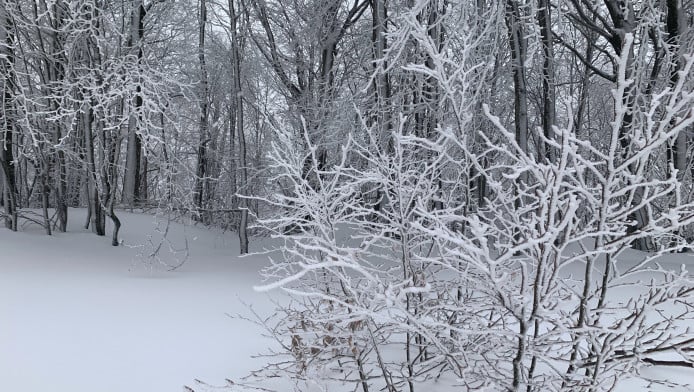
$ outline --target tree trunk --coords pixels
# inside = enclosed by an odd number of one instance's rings
[[[65,23],[67,5],[61,1],[57,1],[50,5],[53,18],[52,24],[54,28],[49,33],[49,55],[50,61],[45,61],[48,85],[47,90],[53,95],[48,99],[51,113],[57,114],[61,109],[59,100],[60,92],[56,87],[62,84],[65,78],[65,71],[64,67],[66,62],[65,54],[62,49],[63,43],[62,38],[58,33]],[[54,156],[54,164],[52,168],[55,172],[55,185],[54,190],[55,204],[58,220],[58,231],[65,232],[67,228],[68,211],[67,204],[67,174],[65,153],[61,145],[63,136],[63,123],[52,120],[49,126],[52,130],[52,139],[53,147],[49,149]]]
[[[85,114],[84,126],[85,132],[84,131],[87,166],[87,176],[88,202],[89,206],[92,230],[97,236],[105,236],[105,225],[104,212],[101,204],[101,200],[97,185],[97,178],[98,174],[96,168],[94,149],[94,139],[92,130],[94,123],[93,109],[90,106]]]
[[[5,217],[5,226],[12,231],[17,231],[17,190],[15,172],[15,161],[13,153],[15,133],[14,116],[14,85],[15,81],[14,66],[14,43],[12,21],[7,11],[7,5],[3,3],[0,9],[0,72],[3,76],[1,83],[3,104],[0,110],[0,127],[2,131],[0,139],[0,160],[1,178],[3,184],[0,198],[3,202]]]
[[[387,29],[387,11],[385,0],[371,0],[372,16],[372,43],[374,71],[375,75],[373,79],[374,99],[374,117],[379,126],[381,141],[381,147],[390,155],[393,150],[393,123],[391,113],[391,96],[392,92],[388,65],[385,58],[388,45],[386,33]],[[373,207],[375,212],[379,212],[385,208],[386,199],[383,195],[382,186],[379,185],[375,191],[375,200]]]
[[[121,225],[121,223],[114,211],[117,191],[117,160],[120,153],[120,145],[122,140],[116,131],[105,132],[103,122],[99,122],[99,133],[103,135],[101,149],[103,157],[101,168],[101,176],[102,188],[101,203],[105,213],[112,221],[114,225],[112,236],[112,246],[119,246],[119,241],[118,236]]]
[[[679,73],[682,67],[682,49],[681,40],[684,34],[685,29],[684,12],[682,0],[666,0],[667,12],[666,22],[667,36],[667,43],[671,54],[669,82],[670,87],[675,86],[679,81]],[[668,152],[668,167],[672,166],[677,172],[677,178],[681,181],[686,173],[687,163],[688,138],[686,132],[681,132],[672,139]]]
[[[514,83],[514,113],[515,133],[516,141],[524,152],[528,152],[528,114],[527,89],[525,71],[526,48],[520,11],[516,0],[507,0],[505,18],[508,30],[511,52],[512,63],[511,64]]]
[[[248,192],[247,153],[244,126],[244,122],[243,99],[241,81],[241,45],[237,20],[238,15],[236,11],[234,0],[229,0],[230,21],[231,25],[232,65],[233,74],[232,79],[232,99],[234,103],[234,111],[236,122],[235,128],[238,135],[240,178],[240,188],[243,193]],[[248,210],[247,200],[242,197],[239,203],[240,212],[239,237],[241,254],[247,254],[249,244],[247,232],[248,218]]]
[[[49,176],[49,171],[48,164],[45,157],[41,157],[42,161],[40,165],[41,171],[40,175],[41,177],[41,194],[42,210],[44,225],[45,230],[47,235],[52,235],[52,232],[50,216],[48,211],[50,204],[49,199],[50,195]]]
[[[140,173],[142,144],[140,135],[136,133],[136,120],[131,119],[128,127],[129,129],[127,143],[126,158],[125,173],[123,183],[123,189],[122,202],[126,205],[133,206],[139,202],[139,185],[141,182]]]
[[[207,145],[209,140],[208,119],[208,78],[205,59],[205,38],[207,14],[206,0],[200,0],[199,19],[199,31],[198,54],[200,77],[200,86],[199,107],[200,111],[199,126],[199,142],[197,150],[197,162],[194,195],[194,203],[197,210],[198,218],[205,223],[204,215],[202,211],[204,202],[204,182],[207,175],[206,171],[207,167]]]
[[[548,139],[553,139],[554,135],[552,127],[556,125],[556,112],[555,105],[556,99],[554,69],[554,59],[551,8],[549,0],[538,0],[538,9],[537,13],[538,23],[540,27],[543,55],[543,64],[542,73],[543,77],[542,84],[542,98],[543,102],[542,123],[544,136]],[[554,161],[554,149],[546,147],[543,152],[547,160]]]
[[[136,86],[136,92],[130,114],[128,126],[128,137],[126,155],[125,176],[123,182],[123,187],[122,202],[127,205],[133,206],[146,199],[146,195],[141,195],[142,173],[142,138],[140,132],[138,132],[141,120],[141,110],[143,102],[141,94],[141,86]],[[131,29],[128,41],[128,48],[135,51],[137,58],[137,65],[140,66],[143,55],[144,18],[146,13],[142,0],[134,0],[132,8],[130,29]]]

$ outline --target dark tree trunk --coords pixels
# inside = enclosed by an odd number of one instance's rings
[[[14,42],[12,21],[4,6],[0,11],[0,72],[3,76],[0,86],[2,93],[3,104],[0,108],[0,163],[2,186],[0,197],[3,203],[5,218],[5,225],[9,230],[17,231],[17,189],[15,171],[15,161],[13,150],[15,142],[14,107],[14,86],[15,82],[14,65]]]
[[[528,153],[528,116],[527,87],[525,73],[526,46],[520,11],[516,0],[507,0],[505,18],[508,30],[511,52],[512,63],[511,64],[514,83],[514,115],[515,133],[516,141],[524,152]]]
[[[94,139],[92,130],[95,122],[92,107],[90,107],[85,115],[84,126],[85,145],[87,165],[87,173],[88,179],[87,183],[88,195],[88,201],[91,221],[92,231],[99,236],[105,236],[105,225],[104,212],[101,203],[101,199],[97,185],[97,181],[98,175],[96,167],[94,149]]]
[[[199,142],[197,150],[197,162],[194,195],[194,203],[197,210],[198,218],[205,222],[205,215],[203,211],[205,195],[204,194],[204,184],[207,174],[208,158],[207,145],[209,141],[208,108],[208,79],[205,54],[205,40],[207,16],[207,11],[206,0],[200,0],[199,15],[199,29],[198,56],[200,76],[200,80],[199,107],[200,111],[199,126]]]
[[[667,39],[667,43],[671,53],[669,84],[670,87],[674,87],[680,80],[679,73],[682,68],[682,51],[681,40],[685,29],[684,12],[682,0],[666,0],[667,12],[666,21]],[[673,138],[668,149],[668,167],[672,166],[677,172],[677,176],[681,181],[686,173],[688,142],[686,132],[681,132]]]
[[[242,44],[239,34],[239,28],[237,20],[238,15],[235,5],[235,0],[229,0],[230,19],[232,53],[232,99],[234,103],[234,117],[236,121],[235,128],[238,135],[238,151],[240,171],[240,186],[243,192],[248,192],[247,153],[246,142],[244,128],[244,120],[243,101],[241,79],[241,56]],[[246,198],[241,198],[239,203],[240,213],[239,235],[240,249],[240,254],[247,254],[249,245],[247,232],[248,220],[248,207]]]
[[[147,180],[140,177],[146,175],[142,170],[142,152],[143,144],[140,129],[142,118],[141,110],[143,105],[142,92],[142,88],[138,84],[136,91],[130,115],[128,127],[128,139],[127,143],[125,175],[123,185],[122,203],[131,206],[138,204],[147,199],[147,195],[142,193],[141,184]],[[134,0],[131,17],[130,32],[127,44],[128,48],[135,51],[137,59],[137,65],[140,66],[143,55],[144,21],[146,14],[146,10],[142,0]]]
[[[542,73],[543,77],[542,84],[542,99],[543,103],[542,116],[542,125],[545,138],[550,139],[554,138],[552,127],[556,125],[556,114],[555,103],[556,99],[554,71],[554,58],[551,7],[549,0],[538,0],[538,8],[537,17],[540,28],[543,54],[543,64]],[[546,158],[551,161],[555,160],[552,148],[546,147],[543,152]]]

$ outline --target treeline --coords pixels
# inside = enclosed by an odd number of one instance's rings
[[[484,102],[511,128],[523,150],[548,159],[556,159],[534,129],[542,129],[543,138],[553,138],[553,127],[573,126],[573,131],[596,146],[609,142],[605,132],[613,125],[615,104],[611,91],[618,80],[616,59],[626,47],[626,37],[633,37],[624,78],[633,81],[621,104],[629,108],[620,125],[619,147],[625,154],[635,148],[631,131],[642,126],[632,113],[656,92],[677,84],[692,45],[692,8],[682,1],[604,1],[593,4],[577,1],[479,1],[453,4],[443,1],[323,1],[290,3],[259,0],[218,2],[212,1],[132,0],[3,1],[0,17],[3,84],[2,127],[2,201],[7,228],[15,229],[26,208],[42,207],[45,231],[66,230],[68,206],[89,206],[91,227],[103,236],[106,217],[117,221],[114,206],[156,206],[188,211],[204,222],[238,229],[247,225],[247,211],[256,216],[262,207],[238,195],[261,196],[290,191],[281,184],[266,182],[272,172],[265,159],[277,129],[292,129],[299,143],[311,142],[316,145],[315,158],[323,168],[335,163],[335,153],[347,136],[364,137],[361,126],[378,127],[383,151],[389,150],[388,134],[399,126],[414,135],[433,138],[438,128],[466,122],[460,132],[475,140],[478,130],[493,135],[493,128],[481,110]],[[654,175],[676,170],[681,181],[691,177],[691,130],[673,136]],[[484,177],[471,174],[470,191],[479,206],[487,194]],[[447,81],[436,79],[440,70],[460,69],[462,60],[470,63],[470,69]],[[633,231],[646,224],[649,213],[642,208],[633,211]],[[446,103],[449,95],[466,94],[465,112]],[[402,18],[416,9],[416,27],[407,26]],[[379,199],[378,190],[363,197]]]

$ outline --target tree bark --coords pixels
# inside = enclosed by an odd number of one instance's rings
[[[133,206],[141,202],[146,199],[146,195],[141,195],[142,171],[142,138],[138,128],[139,128],[141,120],[141,110],[143,102],[141,92],[141,85],[136,86],[136,93],[133,99],[133,106],[129,117],[125,172],[123,183],[123,187],[122,202],[127,205]],[[127,44],[128,49],[134,50],[137,59],[136,63],[139,67],[143,56],[144,20],[146,14],[146,10],[142,0],[133,0],[130,25],[130,32]]]
[[[554,65],[553,36],[552,29],[551,6],[549,0],[538,0],[538,7],[537,16],[540,29],[543,55],[542,82],[542,95],[543,105],[542,120],[543,132],[546,139],[554,139],[554,133],[552,128],[556,125],[556,107],[555,109],[556,95]],[[545,158],[554,161],[554,149],[546,147],[544,152]]]
[[[520,11],[516,0],[506,0],[506,7],[505,18],[508,30],[512,61],[511,65],[514,83],[514,117],[515,135],[516,141],[524,152],[528,153],[528,117],[527,86],[525,72],[526,47]]]
[[[0,5],[0,72],[3,76],[0,86],[2,90],[2,105],[0,115],[0,127],[2,131],[0,141],[0,168],[2,172],[1,178],[3,185],[0,198],[3,202],[5,217],[5,226],[12,231],[17,231],[17,190],[15,172],[15,159],[13,153],[15,134],[16,130],[14,122],[14,86],[16,78],[14,72],[14,43],[12,21],[8,12],[8,4],[3,0]]]
[[[101,203],[97,182],[98,174],[96,168],[94,149],[94,139],[92,129],[94,122],[94,118],[92,105],[86,110],[84,124],[85,133],[84,131],[87,166],[87,174],[88,178],[87,182],[88,198],[92,230],[97,236],[105,236],[105,225],[104,212]]]
[[[243,193],[248,192],[247,152],[244,125],[243,96],[241,81],[241,58],[240,58],[242,47],[239,35],[239,26],[237,21],[238,15],[235,5],[234,0],[229,0],[229,4],[232,54],[232,101],[234,104],[234,115],[236,122],[235,128],[238,135],[238,151],[240,171],[240,188]],[[242,197],[239,203],[240,213],[239,236],[241,254],[247,254],[249,244],[247,232],[248,218],[248,208],[247,199]]]
[[[46,89],[50,95],[48,99],[50,112],[55,115],[61,110],[59,86],[65,81],[65,65],[67,61],[63,47],[64,43],[62,38],[58,32],[62,29],[65,24],[67,4],[60,0],[51,4],[49,13],[52,17],[50,29],[47,35],[48,43],[48,59],[44,60],[45,74],[45,79],[48,83]],[[45,157],[53,162],[47,162],[46,175],[50,177],[50,172],[54,169],[55,181],[53,190],[58,221],[58,231],[65,232],[67,228],[68,213],[67,202],[67,178],[66,159],[62,142],[64,125],[57,121],[49,121],[48,126],[51,131],[53,146],[48,149],[53,157]],[[50,186],[45,190],[50,192]],[[46,184],[50,184],[48,178]]]
[[[667,39],[666,43],[671,54],[669,82],[670,87],[675,86],[679,81],[680,77],[679,73],[682,67],[682,49],[681,40],[684,34],[685,29],[684,12],[682,0],[666,0],[667,13],[666,20]],[[668,167],[672,166],[677,172],[677,178],[681,181],[686,173],[687,165],[687,160],[688,140],[686,132],[681,132],[674,137],[668,149]]]
[[[381,146],[390,155],[393,150],[393,123],[391,113],[391,99],[392,91],[388,65],[385,58],[388,45],[386,33],[387,29],[387,11],[385,0],[371,0],[372,24],[372,43],[374,71],[373,85],[374,93],[374,106],[375,110],[374,117],[379,126],[381,133]],[[386,199],[382,188],[379,184],[375,191],[375,201],[373,205],[374,211],[378,212],[385,208]]]
[[[199,29],[198,56],[200,76],[200,85],[199,108],[200,112],[199,125],[199,142],[197,150],[197,162],[194,195],[194,203],[197,210],[198,218],[204,223],[206,220],[202,211],[204,199],[204,186],[207,164],[207,145],[209,141],[208,118],[208,78],[206,66],[205,51],[205,38],[207,14],[206,0],[200,0],[199,17]]]

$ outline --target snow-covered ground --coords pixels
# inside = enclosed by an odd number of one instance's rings
[[[252,324],[227,314],[248,313],[243,302],[250,303],[261,313],[270,311],[272,305],[264,294],[255,293],[251,287],[261,282],[257,271],[266,258],[258,256],[240,259],[236,235],[192,227],[184,228],[189,241],[190,256],[183,266],[172,272],[165,271],[165,266],[151,264],[137,255],[151,249],[126,247],[147,243],[147,236],[155,227],[154,216],[119,212],[123,223],[122,238],[126,246],[111,248],[109,240],[82,229],[86,211],[71,209],[69,232],[47,237],[37,225],[16,233],[0,228],[0,390],[18,392],[158,392],[182,391],[184,385],[195,386],[194,378],[214,384],[224,384],[224,378],[237,379],[259,365],[250,357],[271,345]],[[176,246],[183,247],[184,230],[182,225],[172,225],[170,235]],[[166,246],[162,250],[164,256],[172,257]]]
[[[152,251],[148,238],[157,226],[157,219],[150,215],[119,212],[123,224],[122,237],[125,246],[111,247],[109,237],[97,237],[81,227],[86,211],[71,209],[70,232],[47,237],[39,226],[29,226],[16,233],[0,228],[0,392],[181,392],[186,384],[198,391],[221,390],[200,385],[195,379],[214,385],[224,385],[227,379],[235,381],[262,366],[264,360],[252,357],[273,347],[273,342],[263,337],[262,330],[249,322],[229,315],[250,315],[246,303],[262,316],[271,314],[274,306],[268,296],[254,291],[253,286],[262,283],[258,270],[267,264],[266,256],[238,257],[238,244],[235,234],[171,223],[169,237],[175,247],[183,248],[188,238],[189,258],[174,272],[144,256]],[[272,380],[272,386],[281,391],[329,391],[354,390],[354,385],[324,386],[319,380],[298,387],[283,380]],[[660,367],[643,370],[651,376],[672,381],[694,380],[694,372]],[[625,379],[618,391],[662,390],[677,391],[694,390],[651,386]],[[668,260],[661,260],[675,269],[682,264],[692,265],[693,255],[668,255]],[[171,267],[182,254],[172,254],[165,244],[160,253]],[[449,392],[433,383],[428,391]],[[160,244],[154,234],[153,245]],[[264,239],[253,244],[268,244]],[[237,392],[233,387],[224,391]]]

